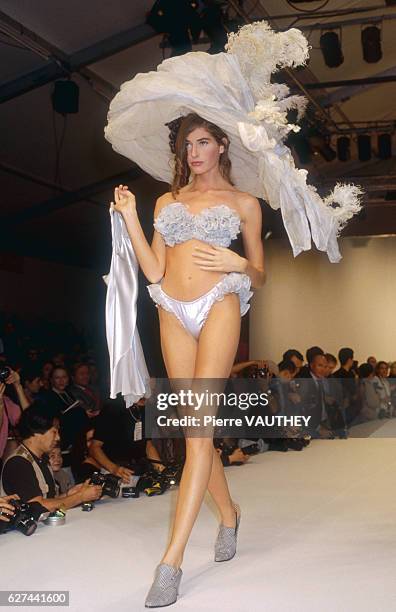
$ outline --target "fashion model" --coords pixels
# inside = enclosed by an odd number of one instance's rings
[[[165,60],[155,71],[138,75],[123,85],[111,104],[105,134],[115,150],[132,160],[155,178],[171,184],[171,189],[157,200],[154,212],[154,235],[151,246],[146,240],[137,215],[135,197],[127,185],[118,185],[110,211],[122,217],[137,261],[149,281],[148,290],[158,309],[162,352],[168,375],[171,380],[189,381],[192,390],[202,390],[202,385],[220,392],[219,386],[229,377],[239,341],[241,316],[249,310],[250,288],[260,288],[265,280],[263,247],[261,239],[262,215],[257,197],[264,198],[274,209],[279,209],[295,256],[311,247],[311,237],[319,249],[327,252],[332,263],[341,260],[336,239],[342,226],[359,208],[360,189],[352,185],[338,185],[324,201],[314,187],[306,184],[306,171],[296,169],[290,150],[283,142],[290,131],[300,128],[287,122],[287,110],[297,108],[302,115],[304,103],[300,96],[288,96],[288,87],[270,82],[271,73],[283,66],[295,66],[306,62],[308,55],[307,41],[298,29],[275,33],[265,21],[243,27],[229,36],[227,52],[212,55],[197,51]],[[219,511],[221,522],[215,546],[215,561],[229,561],[235,554],[241,510],[231,497],[221,462],[210,435],[192,435],[186,430],[186,456],[170,541],[156,570],[154,580],[146,599],[146,607],[162,607],[176,602],[182,574],[181,566],[186,545],[206,491],[210,493]],[[245,257],[239,256],[228,247],[242,233]]]
[[[140,226],[133,194],[123,184],[116,188],[113,208],[122,214],[142,271],[152,283],[148,288],[158,307],[162,353],[169,379],[204,379],[206,387],[210,379],[228,379],[239,342],[241,316],[249,309],[250,287],[260,288],[265,280],[263,248],[261,238],[261,207],[256,198],[235,188],[230,179],[231,164],[228,155],[229,139],[221,129],[195,114],[189,114],[181,122],[175,142],[176,168],[172,191],[158,198],[154,213],[154,237],[150,248]],[[156,573],[155,579],[146,600],[146,607],[159,607],[175,602],[182,573],[180,568],[188,539],[207,489],[211,495],[221,515],[221,525],[215,547],[215,561],[227,561],[235,555],[237,534],[240,518],[240,508],[231,500],[222,463],[210,437],[186,436],[186,458],[180,485],[171,539]],[[227,247],[242,232],[246,259]]]

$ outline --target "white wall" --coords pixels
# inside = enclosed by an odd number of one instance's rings
[[[372,354],[382,360],[396,360],[396,236],[379,237],[346,238],[339,241],[341,253],[343,258],[339,264],[329,264],[326,254],[314,250],[303,253],[294,259],[289,245],[286,241],[272,240],[265,242],[266,267],[268,280],[263,288],[255,291],[252,303],[250,325],[250,358],[270,358],[278,362],[287,348],[296,348],[305,354],[307,348],[316,344],[336,356],[340,347],[349,346],[355,350],[355,357],[360,363]]]

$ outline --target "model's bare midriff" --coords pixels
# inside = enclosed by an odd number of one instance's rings
[[[209,244],[194,238],[190,240],[172,247],[166,247],[166,267],[164,276],[162,280],[162,287],[163,291],[173,298],[185,301],[190,301],[196,299],[210,290],[226,273],[222,272],[203,270],[195,263],[192,257],[195,247]]]
[[[195,247],[211,247],[209,243],[196,239],[192,239],[172,247],[166,247],[166,260],[165,273],[161,283],[162,290],[171,297],[184,301],[191,301],[203,295],[215,286],[217,282],[228,273],[224,272],[203,270],[194,261],[192,256]],[[181,200],[190,207],[192,214],[197,214],[206,208],[225,204],[241,216],[238,204],[238,190],[223,191],[224,197],[217,195],[216,199],[208,198],[200,199],[199,205],[194,199],[189,199],[184,192]]]

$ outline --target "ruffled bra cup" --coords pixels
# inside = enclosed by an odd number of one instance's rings
[[[240,232],[240,228],[241,220],[238,214],[229,207],[225,205],[219,205],[206,208],[196,214],[190,213],[186,205],[180,202],[174,202],[162,208],[154,223],[154,227],[162,236],[167,246],[173,246],[194,238],[206,242],[220,246],[228,247],[232,241],[237,237]]]

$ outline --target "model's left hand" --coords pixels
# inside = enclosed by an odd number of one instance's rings
[[[245,272],[247,260],[229,249],[221,246],[207,245],[208,246],[195,247],[193,255],[192,254],[193,260],[201,269],[217,272]]]

